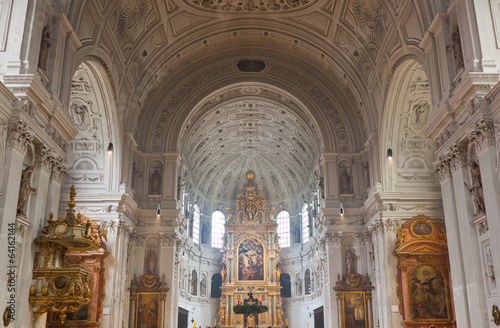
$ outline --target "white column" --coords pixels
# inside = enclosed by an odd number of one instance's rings
[[[338,184],[337,161],[338,153],[323,153],[321,162],[324,164],[323,170],[324,174],[324,185],[325,201],[326,207],[338,207],[339,203],[335,203],[338,198]]]
[[[23,167],[23,162],[27,148],[32,141],[33,137],[28,130],[28,126],[21,120],[17,120],[9,125],[7,144],[5,151],[5,170],[1,188],[4,192],[4,196],[0,198],[0,206],[3,210],[0,214],[0,249],[2,253],[0,253],[0,268],[4,268],[4,272],[0,277],[0,300],[2,300],[2,307],[5,308],[10,293],[7,292],[7,282],[8,278],[6,270],[8,266],[8,234],[9,224],[15,224],[16,220],[18,199],[20,187],[20,183]],[[20,287],[20,281],[16,281],[17,287]],[[16,258],[16,264],[19,263],[20,258]],[[20,309],[18,303],[15,310]],[[17,268],[16,275],[19,272]]]
[[[447,242],[449,251],[449,255],[453,292],[454,305],[456,316],[457,327],[471,327],[469,308],[467,304],[468,294],[467,296],[464,262],[459,227],[459,223],[457,219],[457,210],[454,190],[455,190],[450,174],[449,161],[445,155],[435,164],[435,168],[439,176],[441,185],[444,214],[447,234]]]
[[[488,327],[488,316],[485,310],[487,308],[486,299],[483,270],[481,260],[479,242],[475,225],[472,224],[474,213],[472,203],[472,196],[466,186],[471,184],[466,182],[465,177],[469,174],[465,168],[467,164],[464,150],[459,147],[454,147],[451,156],[451,170],[453,177],[453,182],[457,219],[461,245],[462,255],[467,261],[466,270],[464,270],[465,281],[467,281],[467,300],[472,322],[484,327]]]
[[[33,173],[31,187],[35,189],[31,196],[30,202],[27,211],[27,216],[30,223],[25,232],[21,248],[22,252],[18,269],[19,271],[19,281],[24,282],[18,285],[18,289],[17,296],[21,295],[16,302],[19,304],[16,315],[15,327],[29,327],[33,321],[33,313],[27,297],[22,297],[22,295],[28,295],[31,284],[34,256],[34,250],[31,246],[33,241],[37,236],[39,231],[38,227],[43,223],[45,219],[44,215],[49,184],[50,169],[52,158],[52,150],[44,144],[38,152],[37,164]]]
[[[469,138],[475,145],[476,151],[478,155],[484,195],[486,214],[490,234],[491,250],[496,250],[492,255],[494,270],[500,270],[500,196],[499,192],[500,188],[500,181],[496,169],[496,153],[492,123],[487,121],[482,120],[475,125],[473,132],[469,133]],[[498,295],[497,300],[498,303]]]
[[[329,304],[331,308],[325,308],[325,327],[334,327],[335,325],[340,319],[338,315],[337,298],[335,290],[333,290],[339,274],[342,275],[342,268],[341,264],[342,252],[341,246],[342,236],[342,232],[335,232],[327,232],[327,240],[328,244],[327,251],[327,255],[328,277],[325,277],[325,287],[329,290],[324,294],[326,298],[330,298]]]

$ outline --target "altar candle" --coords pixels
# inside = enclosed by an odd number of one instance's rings
[[[214,327],[216,327],[216,319],[214,319]]]
[[[196,328],[196,325],[194,321],[193,324],[193,328]]]
[[[307,328],[309,328],[309,324],[307,320]]]
[[[286,326],[288,326],[288,319],[286,319]]]

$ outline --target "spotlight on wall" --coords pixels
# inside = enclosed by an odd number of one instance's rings
[[[340,204],[339,213],[342,217],[343,216],[345,211],[344,210],[343,204],[342,203]]]
[[[389,160],[392,159],[393,153],[390,142],[389,140],[388,144],[387,153],[387,157]]]
[[[156,214],[157,218],[159,218],[161,214],[161,210],[160,205],[159,203],[157,207]]]
[[[111,141],[108,146],[108,149],[107,150],[109,154],[112,154],[113,150],[113,144]]]

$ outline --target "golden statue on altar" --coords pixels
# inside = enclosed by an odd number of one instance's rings
[[[248,181],[244,186],[244,190],[235,198],[236,208],[227,208],[228,219],[225,225],[226,231],[225,242],[222,249],[223,255],[221,270],[224,274],[220,304],[220,327],[228,328],[265,326],[274,328],[283,327],[282,318],[282,306],[280,290],[279,246],[276,231],[277,225],[273,218],[273,212],[276,208],[267,208],[264,196],[258,189],[254,181],[254,173],[248,172],[246,176]],[[250,301],[268,307],[268,312],[259,314],[255,313],[250,315],[238,314],[233,311],[233,306],[246,304]]]

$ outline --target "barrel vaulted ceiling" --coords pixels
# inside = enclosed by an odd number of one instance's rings
[[[290,197],[296,198],[316,181],[315,173],[321,152],[361,152],[370,133],[376,132],[380,122],[384,99],[397,57],[419,53],[418,46],[433,14],[446,10],[444,1],[367,0],[89,0],[61,3],[59,10],[67,12],[82,43],[80,61],[89,55],[99,55],[106,64],[116,93],[124,129],[133,133],[142,152],[180,152],[190,177],[190,183],[197,193],[209,195],[213,203],[230,196],[222,194],[233,192],[238,175],[249,169],[263,173],[262,178],[270,182],[264,186],[276,202]],[[237,64],[242,60],[261,60],[266,67],[260,71],[241,71]],[[219,99],[232,89],[243,93],[256,90],[257,94],[238,95],[227,101]],[[212,99],[213,104],[206,105],[207,99]],[[268,93],[278,94],[273,99]],[[287,100],[296,105],[286,105]]]

